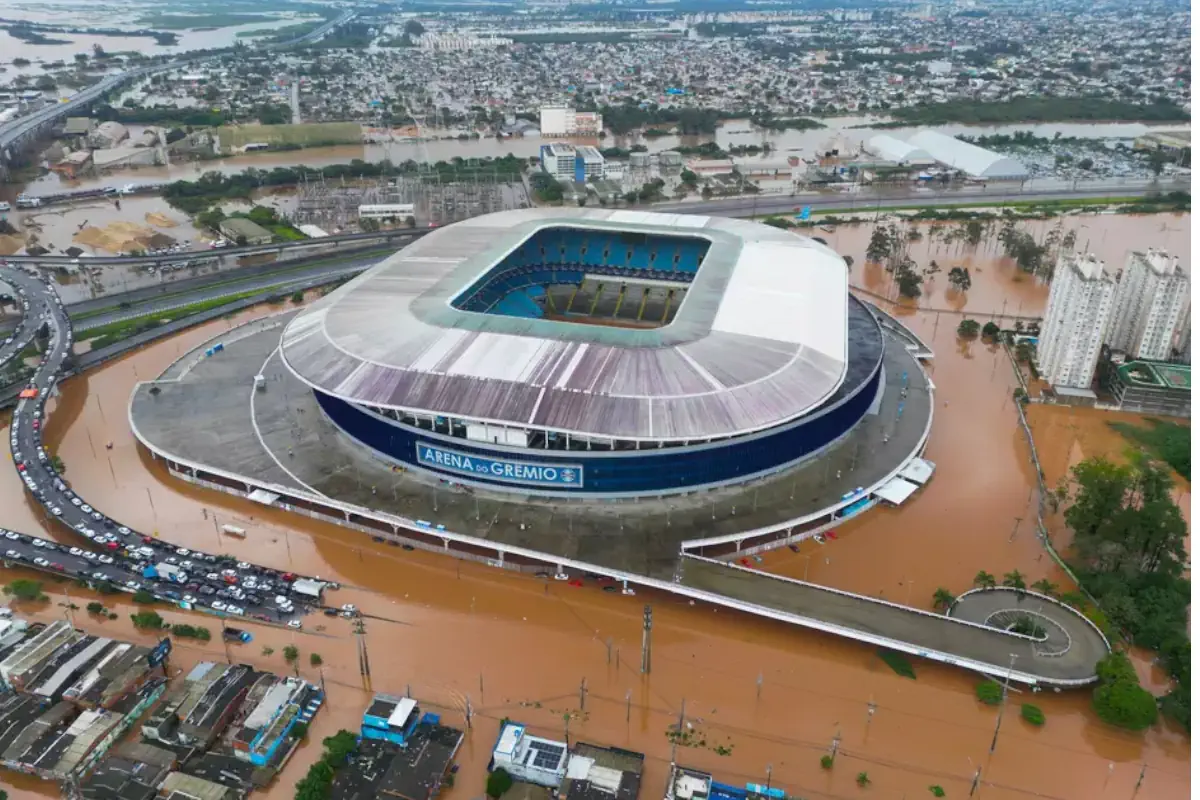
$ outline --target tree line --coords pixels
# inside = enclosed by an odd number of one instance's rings
[[[1169,122],[1190,120],[1190,114],[1175,103],[1165,100],[1149,104],[1139,104],[1094,97],[1024,97],[1006,101],[994,102],[963,100],[896,108],[891,113],[900,125],[987,124],[1003,124],[1069,121],[1124,121]]]

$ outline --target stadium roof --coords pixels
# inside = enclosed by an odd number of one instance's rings
[[[974,177],[998,179],[1024,179],[1029,177],[1028,169],[1018,161],[939,132],[925,129],[909,138],[910,145],[924,150],[940,163]]]
[[[617,439],[676,441],[716,438],[764,429],[800,417],[831,396],[843,381],[847,370],[848,285],[846,264],[834,251],[806,237],[756,223],[723,218],[598,209],[533,209],[484,215],[434,231],[299,313],[283,332],[281,352],[287,366],[308,385],[351,402],[490,423]],[[581,227],[707,238],[710,249],[672,324],[651,330],[489,315],[455,309],[449,301],[541,227]]]
[[[899,163],[922,164],[931,164],[936,161],[931,155],[921,148],[895,137],[885,134],[879,134],[871,138],[866,145],[868,151],[885,160]]]

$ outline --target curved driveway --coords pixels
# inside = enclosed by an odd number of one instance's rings
[[[234,617],[249,616],[265,622],[298,624],[297,617],[309,608],[309,600],[294,594],[291,586],[298,576],[238,561],[230,556],[183,549],[122,525],[75,494],[54,468],[40,438],[44,408],[71,352],[72,330],[64,306],[53,288],[41,279],[11,267],[0,267],[0,281],[14,287],[22,301],[25,314],[22,336],[0,350],[0,367],[27,346],[42,323],[49,329],[49,345],[26,391],[31,395],[19,401],[11,422],[9,444],[14,464],[27,489],[51,516],[80,536],[80,547],[72,548],[0,528],[0,551],[6,561],[27,563],[37,568],[74,575],[92,583],[107,581],[130,593],[143,589],[166,601]],[[159,576],[146,577],[145,568],[167,564],[184,574],[175,582]],[[275,600],[279,596],[290,598],[290,610]]]

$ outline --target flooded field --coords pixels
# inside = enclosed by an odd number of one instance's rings
[[[193,226],[187,216],[173,209],[160,197],[123,197],[118,200],[99,198],[10,214],[10,221],[23,233],[25,246],[37,244],[48,249],[54,255],[59,255],[72,246],[89,255],[110,256],[158,247],[177,242],[196,247],[202,245],[200,231]]]
[[[1088,708],[1088,693],[1021,695],[1046,712],[1046,727],[1035,730],[1011,712],[1004,718],[995,755],[987,755],[997,716],[974,699],[972,675],[918,660],[916,681],[896,676],[870,649],[840,639],[661,596],[625,597],[526,577],[373,543],[362,535],[177,482],[136,446],[125,415],[133,383],[156,376],[180,354],[239,321],[268,312],[260,309],[190,331],[67,382],[48,415],[47,440],[68,466],[67,479],[98,508],[171,541],[340,580],[344,588],[330,599],[357,604],[366,614],[374,690],[411,693],[461,726],[468,696],[476,713],[450,800],[480,797],[488,756],[501,717],[527,722],[540,734],[560,739],[569,713],[569,736],[646,752],[643,799],[660,792],[673,751],[665,733],[682,711],[705,746],[680,748],[674,758],[733,783],[763,780],[770,763],[772,784],[806,797],[922,797],[937,783],[952,797],[967,797],[975,770],[982,768],[981,798],[1129,799],[1145,764],[1139,797],[1172,800],[1189,796],[1189,741],[1164,721],[1144,735],[1126,734],[1100,724]],[[964,591],[979,568],[1064,582],[1033,536],[1033,473],[1010,399],[1015,379],[1004,353],[981,342],[960,343],[954,333],[958,317],[913,309],[905,319],[938,353],[930,369],[939,400],[928,455],[938,466],[933,481],[900,510],[876,510],[838,529],[834,540],[767,555],[761,568],[928,609],[934,588]],[[318,680],[307,654],[321,654],[330,698],[296,761],[263,797],[284,800],[319,752],[319,739],[342,727],[355,728],[368,701],[345,620],[310,617],[302,633],[254,627],[255,643],[235,647],[232,658],[283,673],[282,646],[295,641],[304,675]],[[1050,482],[1072,462],[1095,453],[1120,453],[1123,444],[1098,416],[1033,406],[1030,412]],[[1040,314],[1047,289],[1015,277],[1002,262],[975,254],[967,308],[983,314],[1005,305]],[[1186,254],[1186,217],[1071,219],[1072,223],[1105,226],[1108,258],[1120,261],[1125,248],[1154,244]],[[68,541],[68,533],[46,526],[11,469],[0,469],[0,524]],[[655,608],[653,670],[648,677],[637,673],[642,603]],[[14,800],[58,796],[55,787],[2,772]],[[865,227],[830,234],[830,244],[860,260],[870,230]],[[226,656],[221,644],[178,646],[174,667]],[[98,622],[77,611],[78,625],[148,642],[130,629],[125,608],[119,621]],[[945,305],[943,272],[921,303]],[[61,616],[61,588],[48,587],[55,599],[35,617]],[[840,754],[832,771],[818,765],[836,737]],[[225,522],[247,529],[245,541],[221,537]],[[853,784],[858,772],[867,771],[873,785],[865,793]],[[871,277],[856,263],[854,281],[871,288]],[[170,611],[169,620],[199,617]]]

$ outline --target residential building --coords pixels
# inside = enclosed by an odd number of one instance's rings
[[[129,136],[128,130],[123,124],[113,121],[107,121],[99,124],[88,136],[90,144],[97,148],[111,148],[118,144]]]
[[[544,171],[560,181],[576,181],[582,183],[590,179],[600,180],[604,177],[605,161],[604,157],[597,148],[590,146],[578,146],[562,143],[555,143],[541,146],[541,165]]]
[[[579,741],[573,747],[566,766],[566,775],[559,789],[558,797],[568,800],[637,800],[644,763],[644,754],[613,747],[604,747]]]
[[[558,789],[566,775],[567,755],[567,744],[528,735],[524,725],[509,722],[502,725],[492,756],[492,769],[502,767],[517,780]]]
[[[540,128],[543,136],[597,136],[603,129],[603,121],[602,114],[595,112],[578,112],[567,106],[545,106],[540,109]]]
[[[1037,362],[1044,379],[1057,388],[1090,392],[1095,369],[1112,311],[1115,285],[1104,264],[1094,256],[1071,253],[1060,258],[1051,287],[1050,298],[1038,343]]]
[[[1152,248],[1131,253],[1117,283],[1113,312],[1106,338],[1109,347],[1126,353],[1132,359],[1166,360],[1171,356],[1178,329],[1186,314],[1190,297],[1190,281],[1178,258],[1170,258],[1164,250]]]
[[[280,753],[280,747],[286,745],[287,736],[296,723],[309,721],[321,704],[323,696],[320,690],[303,680],[291,677],[283,678],[269,674],[262,674],[258,681],[250,690],[240,712],[243,716],[239,725],[235,724],[232,738],[233,756],[261,767],[269,763]]]
[[[383,694],[376,694],[370,706],[364,714],[362,722],[361,732],[362,738],[384,740],[403,746],[416,727],[420,719],[420,711],[416,701],[410,698],[401,698]]]

